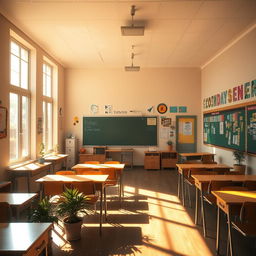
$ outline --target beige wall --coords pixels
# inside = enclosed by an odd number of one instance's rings
[[[89,108],[90,104],[98,104],[100,108],[99,116],[103,116],[103,108],[104,104],[109,104],[113,106],[113,110],[119,110],[128,111],[132,110],[141,111],[144,115],[148,107],[153,105],[156,107],[159,103],[163,103],[174,106],[187,106],[188,110],[188,114],[200,116],[200,83],[201,85],[200,76],[201,76],[200,69],[194,68],[183,68],[143,69],[139,72],[126,72],[122,69],[67,69],[65,73],[65,104],[66,108],[65,117],[65,128],[66,134],[72,133],[78,138],[81,146],[82,138],[82,117],[91,115]],[[144,151],[149,149],[144,147],[134,147],[135,150],[134,161],[136,165],[142,165],[144,160]],[[167,150],[166,140],[159,137],[159,150]],[[73,126],[73,116],[79,116],[79,125]],[[172,117],[175,121],[175,114],[168,113],[163,116]],[[134,114],[139,115],[140,113]]]
[[[215,94],[252,80],[256,79],[256,53],[255,49],[256,43],[256,27],[254,29],[230,48],[208,65],[202,70],[202,100],[207,97],[211,96]],[[203,150],[216,152],[217,156],[217,161],[232,165],[234,163],[231,151],[215,148],[214,147],[202,146]],[[256,157],[247,157],[248,172],[254,172],[256,175]],[[239,102],[230,104],[226,104],[225,106],[232,105],[245,102],[246,101],[239,101]],[[248,101],[256,100],[254,97],[253,99],[247,100]]]
[[[8,108],[9,104],[9,61],[10,29],[13,31],[16,37],[20,37],[20,40],[25,40],[23,43],[31,49],[31,55],[32,59],[31,68],[31,95],[32,99],[31,114],[32,125],[31,130],[31,151],[33,160],[37,157],[37,150],[42,140],[42,134],[37,134],[36,125],[38,117],[42,117],[42,66],[43,58],[46,57],[55,65],[58,70],[58,83],[59,89],[55,94],[56,96],[55,119],[58,120],[58,110],[60,107],[64,108],[64,97],[63,93],[64,81],[64,68],[59,64],[41,48],[27,36],[4,17],[0,14],[0,54],[1,58],[0,67],[0,100],[3,106]],[[8,177],[6,170],[9,165],[9,137],[0,140],[0,180],[6,180]],[[55,122],[55,126],[56,134],[54,143],[58,143],[63,148],[62,142],[63,144],[64,129],[61,130],[59,126],[59,122]]]

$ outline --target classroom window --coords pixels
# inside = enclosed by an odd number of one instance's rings
[[[53,71],[52,73],[53,68],[48,63],[44,63],[43,66],[43,144],[44,142],[46,152],[52,151],[53,147],[53,107],[52,88],[52,79],[53,81],[52,75]]]
[[[19,43],[15,41],[11,41],[10,46],[10,92],[9,96],[10,112],[9,114],[10,118],[9,122],[10,142],[10,162],[16,162],[25,160],[29,159],[30,155],[30,102],[29,79],[29,51]]]

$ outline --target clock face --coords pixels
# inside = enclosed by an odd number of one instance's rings
[[[97,114],[99,111],[99,106],[95,104],[92,104],[90,107],[91,113],[93,114]]]
[[[166,104],[162,103],[157,106],[157,111],[161,114],[163,114],[167,112],[167,108]]]

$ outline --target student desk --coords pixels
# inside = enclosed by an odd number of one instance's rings
[[[9,181],[0,181],[0,193],[3,192],[11,192],[11,182]]]
[[[216,248],[216,252],[219,253],[219,249],[220,229],[220,209],[227,215],[228,227],[228,233],[230,244],[229,242],[230,250],[230,255],[232,256],[234,255],[233,250],[232,238],[231,227],[231,219],[230,221],[231,210],[232,206],[237,205],[241,206],[244,202],[256,202],[256,191],[212,191],[212,194],[216,197],[217,201],[218,210],[217,215],[217,231]]]
[[[212,156],[213,163],[214,161],[214,156],[215,154],[207,152],[197,152],[195,153],[179,153],[179,154],[183,159],[190,160],[203,160],[201,159],[205,156]]]
[[[11,207],[16,209],[16,218],[19,219],[20,212],[20,208],[28,204],[36,197],[37,197],[37,193],[0,193],[0,202],[8,202]]]
[[[184,190],[184,170],[195,169],[204,169],[209,170],[220,171],[220,172],[224,169],[230,169],[234,168],[224,164],[208,164],[198,163],[194,163],[192,164],[176,164],[178,171],[178,197],[180,197],[180,185],[181,183],[182,191],[182,195],[183,205],[185,205]]]
[[[40,164],[36,162],[31,163],[27,164],[26,164],[22,166],[14,168],[9,169],[10,176],[13,183],[14,191],[18,190],[17,189],[17,185],[16,178],[21,177],[26,177],[27,179],[27,191],[30,192],[31,192],[30,183],[30,178],[44,171],[45,171],[49,172],[51,167],[51,163],[47,162],[43,163],[45,164]]]
[[[46,256],[48,255],[48,244],[50,240],[50,235],[52,227],[52,223],[0,223],[0,255],[5,254],[16,256],[37,256],[41,254],[44,249],[46,250]]]
[[[241,182],[248,181],[253,180],[251,181],[256,181],[256,175],[192,175],[193,180],[194,178],[196,189],[196,198],[195,217],[195,224],[197,224],[198,218],[199,198],[199,192],[200,190],[201,206],[201,214],[202,216],[203,224],[204,236],[206,233],[205,220],[204,211],[203,196],[203,192],[207,190],[208,186],[211,181],[234,181]]]
[[[107,159],[112,157],[110,156],[115,154],[119,156],[117,161],[119,161],[128,165],[132,168],[133,168],[133,149],[107,149],[105,150],[106,158]]]
[[[45,161],[48,162],[52,163],[52,173],[56,172],[55,171],[55,166],[60,163],[64,163],[66,169],[67,167],[67,161],[68,155],[66,154],[60,154],[56,155],[49,155],[44,157]]]
[[[103,203],[102,205],[103,199],[103,192],[105,183],[108,177],[108,175],[47,175],[35,181],[42,184],[45,182],[58,181],[67,182],[65,183],[77,182],[88,181],[92,181],[98,184],[100,184],[100,228],[100,235],[102,232],[102,215]],[[105,210],[106,212],[106,207]]]
[[[123,191],[123,169],[125,168],[125,164],[78,164],[74,166],[71,169],[75,171],[83,169],[85,170],[88,169],[95,169],[97,170],[105,168],[112,168],[116,169],[119,173],[120,181],[119,198],[120,202],[121,202]]]

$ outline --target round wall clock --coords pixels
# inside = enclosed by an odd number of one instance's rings
[[[163,114],[167,112],[167,105],[163,103],[160,103],[157,107],[157,111],[161,114]]]

